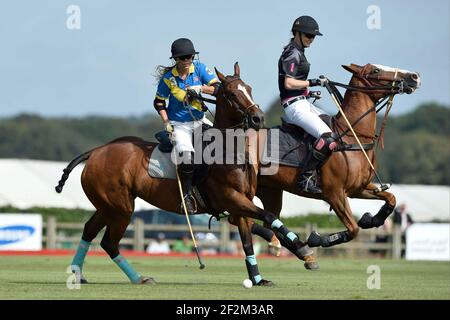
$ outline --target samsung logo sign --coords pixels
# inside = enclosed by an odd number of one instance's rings
[[[35,228],[30,226],[24,225],[11,225],[13,226],[0,227],[0,245],[3,245],[12,243],[19,242],[31,236],[35,233]]]

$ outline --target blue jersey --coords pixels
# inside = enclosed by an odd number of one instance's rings
[[[164,74],[158,85],[156,96],[159,99],[169,99],[167,110],[169,120],[184,122],[193,121],[192,115],[197,119],[203,118],[204,114],[202,110],[202,102],[195,100],[189,105],[185,105],[186,87],[189,87],[193,89],[199,88],[203,85],[211,85],[218,81],[213,72],[202,63],[195,60],[191,65],[189,70],[189,74],[184,81],[180,78],[176,67]]]

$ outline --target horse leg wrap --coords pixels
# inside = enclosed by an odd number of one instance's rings
[[[311,249],[302,242],[295,233],[288,230],[279,219],[273,221],[271,226],[275,234],[280,241],[281,244],[300,259],[304,260],[303,259],[304,257],[313,253]]]
[[[253,284],[258,284],[262,279],[261,275],[260,275],[255,255],[249,255],[248,257],[247,255],[245,261],[249,277]]]
[[[307,242],[310,247],[319,247],[317,246],[325,247],[329,247],[346,242],[350,241],[351,239],[350,235],[349,235],[348,231],[344,231],[327,235],[321,235],[315,231],[313,231],[309,237]]]
[[[367,212],[363,214],[363,215],[357,223],[360,228],[364,229],[368,229],[373,227],[373,216],[368,212]]]
[[[123,256],[119,254],[119,255],[112,259],[127,276],[133,284],[134,283],[139,283],[140,277],[140,276],[133,268]]]
[[[80,270],[74,270],[81,272],[85,258],[89,249],[91,242],[86,241],[82,239],[81,239],[75,255],[72,261],[71,265],[75,267],[72,267],[72,272],[77,266]]]
[[[268,242],[271,242],[273,234],[273,233],[271,230],[264,227],[256,223],[253,223],[251,230],[252,233],[261,237]]]
[[[367,212],[362,216],[358,222],[358,226],[362,228],[363,229],[370,229],[368,228],[378,227],[384,224],[384,222],[394,209],[394,207],[386,203],[380,209],[378,213],[374,216],[373,216],[368,212]]]
[[[271,227],[273,231],[274,231],[276,235],[283,244],[287,244],[288,248],[293,246],[295,240],[299,241],[298,240],[298,236],[294,233],[289,231],[278,218],[272,222]]]
[[[374,227],[378,227],[384,224],[384,222],[394,209],[395,208],[387,203],[385,203],[380,209],[378,213],[373,217],[372,223]]]

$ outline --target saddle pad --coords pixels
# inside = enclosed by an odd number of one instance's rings
[[[151,177],[159,178],[172,179],[176,179],[176,168],[174,164],[171,159],[171,153],[162,153],[158,147],[154,148],[149,161],[148,172]]]
[[[303,140],[305,140],[304,135],[296,132],[286,132],[279,126],[268,129],[264,152],[262,158],[264,164],[269,162],[294,167],[304,167],[307,154],[309,153],[307,146]],[[279,139],[276,139],[276,129],[278,131]],[[275,151],[278,147],[278,156]],[[306,139],[310,139],[309,135]]]
[[[171,153],[165,153],[160,151],[160,150],[157,146],[153,151],[150,158],[148,168],[148,172],[151,177],[159,178],[172,179],[176,179],[176,168],[175,164],[171,161]],[[199,186],[193,184],[193,195],[197,202],[201,207],[206,208],[206,204],[205,199],[206,194],[201,191]],[[196,173],[194,174],[194,179],[199,177],[197,176],[204,174],[204,172],[199,172],[203,168],[198,168]]]

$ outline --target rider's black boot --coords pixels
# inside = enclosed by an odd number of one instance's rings
[[[332,133],[326,133],[319,137],[314,144],[313,149],[309,155],[309,158],[303,172],[299,175],[298,184],[299,188],[304,191],[311,193],[322,193],[321,187],[318,187],[317,182],[316,176],[314,171],[322,166],[331,155],[333,150],[335,149],[337,145],[335,137]]]
[[[194,170],[194,166],[191,164],[186,164],[182,163],[177,167],[180,178],[184,195],[184,200],[188,214],[192,214],[197,212],[196,202],[193,196],[192,189],[192,182]]]

